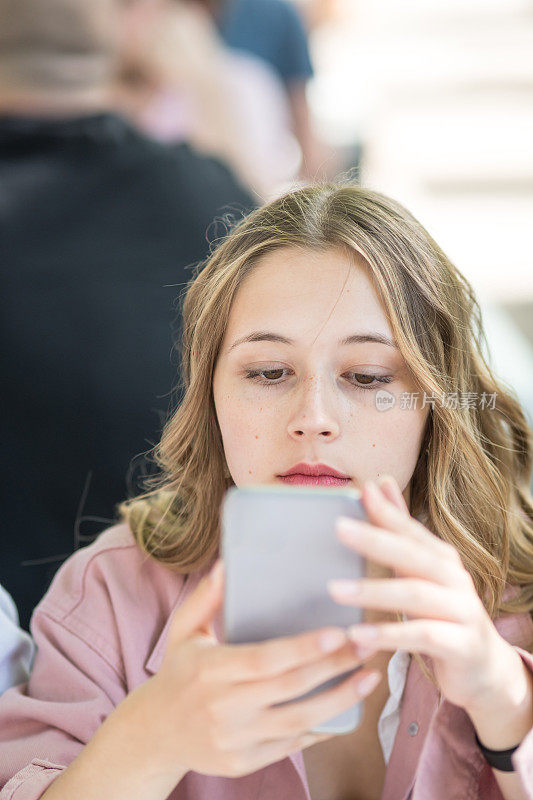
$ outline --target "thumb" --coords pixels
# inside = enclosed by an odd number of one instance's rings
[[[409,514],[410,512],[402,492],[395,478],[390,475],[385,475],[376,482],[378,486],[387,499],[391,502],[401,511],[405,514]]]
[[[203,633],[211,636],[216,640],[212,623],[213,618],[222,605],[224,594],[224,567],[223,562],[220,557],[215,563],[209,573],[201,579],[198,585],[182,605],[176,610],[169,633],[169,641],[178,642],[188,638],[194,634]]]

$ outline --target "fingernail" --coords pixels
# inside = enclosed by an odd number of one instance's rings
[[[358,686],[360,693],[364,694],[368,694],[377,686],[381,679],[381,674],[378,672],[372,672],[360,680]]]
[[[366,488],[369,495],[373,498],[380,498],[380,492],[375,482],[373,481],[366,481],[364,485]]]
[[[361,588],[359,582],[347,579],[332,579],[327,581],[327,588],[330,593],[342,598],[350,598],[356,596],[361,593]]]
[[[335,521],[336,527],[339,528],[345,527],[349,528],[358,527],[360,522],[363,521],[352,517],[344,516],[338,516]]]
[[[388,500],[388,498],[385,492],[387,488],[394,493],[396,493],[396,485],[394,479],[390,476],[384,476],[379,479],[376,485],[382,495]]]
[[[322,651],[327,652],[331,652],[339,648],[346,643],[346,634],[342,631],[337,630],[333,631],[327,631],[321,634],[319,638],[319,644]]]
[[[377,626],[363,624],[350,627],[348,630],[348,637],[353,641],[357,642],[375,638],[379,635],[379,630]]]
[[[405,506],[405,499],[403,496],[400,486],[394,477],[387,475],[382,478],[378,485],[381,492],[386,501],[391,502],[396,505],[399,503],[403,506]],[[397,503],[394,502],[394,499],[388,497],[386,493],[386,488],[392,495],[392,497],[396,499]]]
[[[362,659],[366,659],[372,656],[378,652],[378,649],[373,647],[367,647],[357,644],[355,648],[357,653],[358,657]]]
[[[336,533],[339,536],[347,535],[352,539],[354,539],[362,534],[361,523],[363,521],[352,518],[342,516],[337,518],[335,525]]]

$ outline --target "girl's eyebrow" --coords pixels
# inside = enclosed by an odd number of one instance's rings
[[[338,341],[339,346],[369,342],[379,343],[393,348],[398,349],[397,345],[394,340],[387,336],[377,332],[368,331],[353,334],[345,338]],[[294,346],[295,341],[280,334],[266,331],[255,331],[236,340],[228,349],[228,353],[242,343],[264,341],[270,341]]]

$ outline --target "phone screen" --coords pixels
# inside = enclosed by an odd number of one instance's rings
[[[222,505],[222,555],[225,565],[224,637],[227,643],[257,642],[328,626],[345,627],[363,621],[363,609],[340,605],[329,595],[326,585],[329,578],[358,578],[367,575],[367,560],[340,542],[335,533],[336,519],[340,516],[368,519],[358,491],[354,489],[289,486],[256,485],[243,487],[231,487],[225,494]],[[361,703],[314,730],[346,732],[356,727],[360,717]],[[333,686],[355,670],[350,670],[301,696],[306,697]]]

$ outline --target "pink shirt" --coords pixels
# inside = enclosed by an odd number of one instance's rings
[[[141,553],[127,525],[120,524],[105,530],[93,544],[78,551],[59,569],[50,588],[33,615],[32,630],[38,649],[29,683],[5,691],[0,701],[0,800],[36,800],[88,742],[104,719],[126,695],[158,670],[164,654],[171,612],[188,596],[208,569],[185,576],[176,574]],[[436,689],[424,676],[415,659],[411,659],[404,691],[399,725],[387,767],[382,800],[447,800],[454,798],[474,800],[503,800],[493,774],[475,743],[473,726],[465,711],[443,699],[439,707]],[[234,779],[188,772],[169,797],[175,800],[310,800],[303,756],[301,751],[248,775]],[[533,623],[529,613],[497,619],[498,632],[516,647],[528,670],[533,671],[533,656],[525,649],[533,644]],[[533,800],[533,728],[512,757],[529,799]],[[214,623],[215,634],[221,639],[221,618]]]

